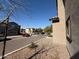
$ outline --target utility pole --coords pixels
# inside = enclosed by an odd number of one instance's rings
[[[11,9],[10,10],[2,23],[4,26],[5,32],[4,30],[4,35],[3,48],[2,55],[2,59],[5,59],[5,51],[6,45],[7,33],[8,27],[9,19],[16,7],[17,8],[19,6],[23,6],[19,4],[21,3],[17,3],[16,1],[10,0],[6,0],[11,4],[9,5],[13,8]],[[4,9],[1,7],[3,7],[0,3],[0,10]]]
[[[9,18],[11,15],[14,9],[15,8],[11,9],[7,15],[6,19],[2,22],[4,25],[4,30],[5,28],[4,34],[4,38],[3,45],[2,58],[3,59],[5,59],[5,52],[6,44],[7,36],[7,32],[8,28]]]
[[[4,59],[5,51],[6,45],[7,33],[8,26],[8,22],[9,18],[7,18],[6,21],[7,23],[4,23],[5,27],[4,30],[5,28],[4,37],[3,48],[2,55],[2,59]]]

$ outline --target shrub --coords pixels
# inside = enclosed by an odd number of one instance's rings
[[[30,46],[28,47],[31,48],[35,48],[39,46],[37,45],[36,44],[32,42]]]

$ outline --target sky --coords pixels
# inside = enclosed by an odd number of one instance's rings
[[[20,24],[22,28],[43,28],[52,24],[51,23],[49,20],[49,18],[53,17],[57,15],[56,6],[56,0],[18,0],[18,4],[17,6],[18,6],[14,11],[11,17],[10,16],[10,21],[13,21],[19,24],[19,26]],[[9,5],[11,4],[7,1],[9,0],[0,0],[0,3],[3,3],[3,7],[4,6],[6,10],[11,8],[10,7]],[[3,11],[5,12],[0,11],[0,20],[3,20],[4,16],[6,16],[6,15],[8,11]],[[16,2],[17,0],[12,0]]]

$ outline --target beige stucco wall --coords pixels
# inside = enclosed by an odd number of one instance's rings
[[[66,44],[66,35],[65,22],[65,13],[64,6],[62,0],[58,0],[58,4],[57,2],[58,6],[58,16],[60,20],[61,21],[57,23],[53,23],[53,39],[55,43]]]

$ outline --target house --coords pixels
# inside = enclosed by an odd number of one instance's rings
[[[57,11],[58,16],[56,17],[51,18],[53,25],[53,38],[55,42],[59,43],[61,40],[61,44],[66,44],[70,57],[70,59],[79,59],[79,11],[78,13],[79,7],[79,0],[56,0],[57,5],[57,9],[58,13]],[[59,21],[58,19],[59,17]]]
[[[62,0],[58,0],[58,3],[56,0],[57,4],[57,9],[58,13],[57,11],[57,16],[51,18],[50,20],[52,20],[52,25],[53,37],[54,40],[53,40],[55,43],[64,44],[66,45],[66,35],[65,22],[65,10],[63,5]]]
[[[67,31],[66,35],[67,41],[67,45],[71,58],[72,59],[79,59],[79,10],[78,12],[79,8],[79,0],[64,0],[65,14],[66,21],[65,19],[66,23],[66,29],[67,29],[66,33]]]
[[[7,35],[10,36],[15,35],[19,35],[20,33],[20,25],[16,24],[18,23],[13,22],[9,22],[8,24]],[[5,30],[5,28],[4,23],[0,23],[0,34],[4,34]]]

